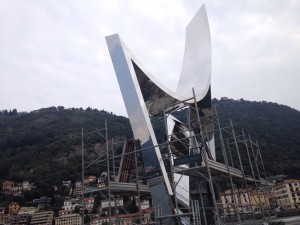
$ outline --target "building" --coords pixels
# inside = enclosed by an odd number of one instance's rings
[[[256,213],[261,213],[261,210],[265,210],[269,208],[270,206],[270,204],[268,196],[266,196],[264,192],[260,190],[258,192],[255,190],[254,189],[251,193],[251,204],[253,208],[253,212]]]
[[[118,225],[132,225],[134,221],[132,215],[128,214],[123,214],[125,215],[116,215],[115,218],[115,224]]]
[[[31,190],[31,186],[29,182],[30,181],[23,181],[22,184],[23,191]]]
[[[82,223],[82,217],[78,214],[70,214],[68,215],[64,215],[60,216],[55,219],[55,225],[81,225]]]
[[[300,208],[300,180],[296,180],[288,179],[290,180],[285,180],[282,182],[274,186],[273,189],[276,195],[277,204],[283,208],[286,209]]]
[[[4,181],[2,184],[2,190],[5,191],[11,191],[11,189],[14,185],[14,182],[12,181]]]
[[[40,210],[36,207],[21,207],[18,213],[18,215],[27,214],[32,215]]]
[[[99,188],[104,187],[106,186],[107,172],[105,171],[103,171],[100,176],[97,180],[97,187]]]
[[[132,225],[134,221],[133,220],[132,214],[125,214],[123,215],[116,215],[111,217],[111,224],[114,225]],[[95,218],[90,221],[90,225],[100,225],[109,224],[109,217],[97,217],[99,218]]]
[[[264,195],[263,191],[249,190],[249,193],[247,193],[247,190],[241,189],[236,189],[234,195],[232,195],[232,190],[227,190],[220,195],[221,202],[223,207],[224,215],[228,216],[229,215],[233,215],[237,212],[236,211],[237,208],[239,213],[246,213],[244,214],[255,212],[261,212],[261,210],[266,210],[269,206],[269,201],[268,197]]]
[[[88,198],[84,198],[84,206],[85,210],[88,210],[86,211],[91,212],[93,210],[94,202],[94,197],[90,197]]]
[[[64,203],[63,207],[62,205],[62,210],[59,211],[59,215],[61,216],[64,215],[72,214],[77,206],[78,206],[78,211],[80,207],[79,207],[81,203],[81,200],[77,198],[65,198]]]
[[[236,212],[237,207],[239,212],[240,213],[247,213],[251,212],[251,202],[249,198],[250,197],[245,190],[241,189],[236,189],[234,195],[233,195],[231,190],[227,190],[222,193],[221,192],[220,198],[222,203],[224,214],[225,215],[234,215]]]
[[[141,200],[140,203],[140,209],[142,210],[149,209],[150,208],[150,204],[149,200],[145,199],[143,200]]]
[[[11,221],[11,225],[29,225],[31,220],[32,215],[28,214],[21,214],[13,216]]]
[[[9,205],[9,215],[14,215],[18,214],[18,213],[20,209],[20,205],[16,202],[11,202]]]
[[[37,204],[37,207],[40,209],[47,209],[45,208],[50,207],[51,203],[50,205],[51,201],[51,198],[45,197],[47,196],[43,196],[38,199],[33,199],[33,203]]]
[[[7,194],[11,194],[15,196],[21,196],[22,192],[22,191],[26,190],[30,190],[30,185],[28,181],[24,181],[21,183],[15,183],[12,181],[4,181],[2,184],[2,190]]]
[[[96,176],[92,175],[85,177],[84,182],[84,184],[89,184],[96,183],[97,179]]]
[[[123,206],[124,205],[123,200],[122,198],[117,198],[119,199],[115,199],[115,201],[111,201],[111,207],[119,206]],[[101,206],[104,210],[104,208],[108,208],[109,206],[109,201],[106,199],[102,199],[101,202]]]
[[[64,205],[62,207],[63,210],[74,210],[74,208],[80,204],[80,200],[77,198],[66,198],[64,201]]]
[[[69,180],[67,181],[62,181],[62,185],[67,188],[70,188],[71,186],[71,181]]]
[[[6,215],[5,212],[5,208],[0,208],[0,223],[1,225],[4,224],[8,224],[9,222],[9,217],[10,219],[9,215]]]
[[[81,196],[82,194],[82,186],[83,186],[81,181],[76,181],[75,186],[75,190],[74,188],[73,195],[76,196]]]
[[[34,225],[52,225],[53,217],[53,212],[51,211],[41,211],[34,213],[32,216],[31,223],[29,224]]]
[[[265,210],[270,207],[270,204],[268,196],[264,195],[263,191],[259,190],[258,193],[256,190],[251,192],[251,202],[253,209],[254,212],[261,212],[261,208],[263,210]]]
[[[90,221],[90,225],[99,225],[108,224],[109,222],[109,218],[107,217],[96,217],[98,218],[94,218]],[[113,222],[114,221],[113,217],[111,221]]]
[[[136,213],[130,214],[125,214],[115,215],[111,217],[111,224],[114,225],[130,225],[134,224],[135,220],[139,220],[141,222],[138,224],[153,224],[153,222],[151,218],[151,213],[153,213],[153,211],[149,209],[147,210],[142,210]],[[93,218],[90,222],[90,225],[99,225],[108,224],[109,222],[109,217],[95,217],[97,218]]]
[[[23,188],[22,185],[22,183],[19,183],[15,184],[13,187],[12,186],[10,191],[13,196],[21,196]]]

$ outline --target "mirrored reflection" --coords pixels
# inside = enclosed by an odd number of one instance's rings
[[[209,28],[205,7],[202,6],[187,27],[186,36],[186,44],[181,74],[176,92],[173,92],[163,85],[147,71],[132,53],[121,39],[118,34],[107,36],[106,39],[109,51],[122,94],[135,139],[139,139],[143,150],[142,155],[147,182],[152,195],[154,204],[163,206],[162,211],[162,215],[170,215],[173,211],[172,200],[171,196],[173,195],[168,173],[165,167],[173,163],[167,160],[163,160],[161,152],[157,145],[157,140],[149,117],[162,116],[186,107],[190,107],[189,114],[190,123],[188,126],[175,118],[168,120],[168,129],[171,140],[187,138],[192,137],[184,141],[171,144],[171,153],[178,157],[184,157],[193,154],[202,156],[207,155],[210,159],[214,159],[214,151],[200,143],[208,143],[213,140],[212,130],[213,126],[210,116],[212,115],[210,82],[211,76],[211,48]],[[194,190],[192,186],[196,179],[183,179],[185,183],[188,182],[190,186],[190,190]],[[193,88],[196,94],[194,95]]]

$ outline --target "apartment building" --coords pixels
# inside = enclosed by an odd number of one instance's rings
[[[250,202],[249,197],[245,190],[241,189],[236,189],[233,195],[231,190],[227,190],[222,193],[221,192],[220,198],[223,206],[224,214],[227,215],[234,214],[236,213],[235,211],[237,207],[239,211],[239,212],[244,213],[242,212],[246,213],[250,211],[251,210],[250,206]]]
[[[9,222],[9,215],[6,215],[5,212],[5,208],[0,208],[0,223],[1,225],[4,224],[8,224]]]
[[[4,191],[8,190],[6,191],[10,191],[13,186],[14,186],[14,182],[12,181],[4,181],[2,184],[2,190]]]
[[[124,204],[123,199],[121,198],[116,198],[115,200],[110,202],[111,207],[116,207],[125,205]],[[104,210],[104,208],[108,208],[109,206],[109,201],[106,199],[102,199],[101,202],[101,206]]]
[[[18,214],[20,215],[16,215],[12,217],[11,221],[11,225],[25,225],[30,224],[30,221],[32,216],[29,214]]]
[[[84,207],[86,211],[87,209],[89,213],[90,212],[93,210],[94,202],[94,197],[90,197],[88,198],[84,198]]]
[[[29,224],[34,225],[52,225],[53,217],[53,211],[41,211],[34,213],[32,216],[31,223]]]
[[[43,196],[38,199],[33,199],[33,203],[37,204],[37,207],[40,209],[46,209],[46,208],[51,206],[51,198],[45,197],[47,196]]]
[[[128,214],[124,215],[116,215],[111,217],[111,224],[114,225],[130,225],[134,224],[133,217],[132,219],[133,214]],[[90,225],[99,225],[108,224],[109,222],[109,218],[107,217],[99,217],[91,220]]]
[[[70,211],[70,210],[73,211],[75,207],[80,205],[81,203],[80,199],[78,198],[67,198],[69,197],[65,198],[64,203],[64,205],[62,207],[63,210]]]
[[[280,206],[283,208],[287,209],[300,208],[300,180],[296,180],[290,179],[289,180],[285,180],[282,182],[278,184],[273,187],[273,190],[276,194],[276,198],[278,206]]]
[[[11,194],[15,196],[21,196],[22,192],[23,191],[28,190],[32,189],[31,188],[29,181],[24,181],[21,183],[16,183],[13,181],[4,181],[2,184],[2,188],[3,192],[7,194]]]
[[[16,202],[11,202],[9,205],[9,210],[8,214],[10,215],[14,215],[18,214],[18,213],[20,209],[20,205]]]
[[[73,191],[73,195],[76,196],[81,196],[82,194],[82,189],[83,185],[81,181],[76,181],[75,185],[75,189]]]
[[[263,210],[268,208],[269,206],[269,200],[267,196],[263,193],[263,191],[250,190],[248,194],[247,190],[241,189],[235,189],[233,195],[231,190],[226,190],[225,192],[221,193],[220,197],[224,212],[225,215],[235,214],[237,208],[240,213],[243,213],[260,212],[262,208]]]
[[[19,210],[18,215],[27,214],[32,215],[40,210],[36,207],[21,207]]]
[[[67,214],[69,215],[64,215],[60,216],[55,219],[55,225],[82,225],[82,217],[78,214]]]
[[[84,184],[90,185],[88,184],[96,183],[97,179],[96,176],[93,175],[85,177],[84,182]]]
[[[261,212],[261,208],[263,210],[265,210],[270,207],[269,196],[268,198],[267,193],[265,193],[261,190],[258,191],[254,190],[251,193],[251,202],[253,209],[254,212]]]

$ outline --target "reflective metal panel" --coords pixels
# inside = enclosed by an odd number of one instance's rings
[[[182,68],[180,77],[176,92],[181,95],[187,98],[192,97],[191,88],[194,88],[196,96],[197,101],[203,99],[208,91],[210,85],[211,75],[211,41],[208,20],[205,7],[203,4],[201,7],[188,25],[186,29],[186,38],[185,49]]]
[[[141,149],[147,149],[142,151],[143,162],[148,183],[153,199],[154,204],[161,205],[164,215],[172,214],[172,205],[169,196],[173,194],[166,171],[160,152],[157,146],[157,142],[154,133],[148,113],[138,82],[132,62],[134,58],[132,54],[126,46],[121,40],[117,34],[106,37],[107,44],[117,77],[131,125],[135,139],[139,139],[141,144]]]
[[[151,123],[149,116],[160,116],[165,113],[169,113],[188,105],[199,109],[201,127],[205,134],[201,133],[198,117],[195,110],[190,111],[190,119],[196,121],[195,127],[191,126],[194,130],[187,134],[187,128],[179,121],[173,120],[173,131],[180,131],[181,135],[172,133],[172,139],[180,139],[189,135],[196,135],[197,137],[191,138],[190,143],[184,142],[171,146],[177,156],[189,155],[189,146],[192,146],[200,150],[197,140],[200,135],[207,141],[214,139],[210,133],[212,129],[212,124],[209,117],[211,114],[211,94],[210,90],[211,68],[211,46],[208,22],[205,8],[203,5],[187,27],[186,34],[186,43],[183,64],[180,79],[176,92],[171,91],[163,85],[154,77],[143,66],[131,52],[117,34],[106,37],[107,44],[125,104],[135,139],[139,139],[141,144],[143,161],[149,187],[153,199],[153,203],[160,206],[162,210],[162,215],[172,214],[173,208],[170,196],[173,195],[170,183],[159,148],[152,146],[157,146],[157,141]],[[197,103],[194,102],[192,88],[194,88],[196,94],[195,98]],[[185,178],[183,183],[194,183]],[[212,159],[211,153],[206,152]],[[194,154],[201,154],[199,150]],[[188,187],[193,191],[193,187]]]

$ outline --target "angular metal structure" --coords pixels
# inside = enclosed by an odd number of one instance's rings
[[[153,200],[153,204],[158,206],[162,209],[161,216],[174,214],[174,208],[172,200],[173,192],[160,150],[157,146],[157,142],[150,119],[151,116],[161,116],[187,106],[191,106],[198,110],[190,110],[190,119],[197,119],[197,115],[201,117],[200,126],[204,128],[208,131],[212,129],[212,124],[204,118],[211,114],[211,94],[210,90],[211,70],[211,47],[208,21],[204,4],[196,14],[187,27],[186,32],[186,42],[183,63],[180,78],[176,92],[171,91],[163,85],[154,77],[145,68],[132,53],[121,39],[118,34],[107,36],[106,39],[109,51],[125,104],[135,139],[139,139],[141,144],[143,161],[148,184]],[[198,129],[199,124],[195,124],[193,132],[197,138],[201,136],[202,140],[213,140],[212,136],[204,137],[196,134],[201,134],[201,129]],[[179,151],[180,155],[189,155],[189,145],[186,148]],[[176,120],[176,124],[177,129],[186,129]],[[214,159],[214,152],[206,152],[210,159]],[[164,222],[172,224],[172,219]]]

